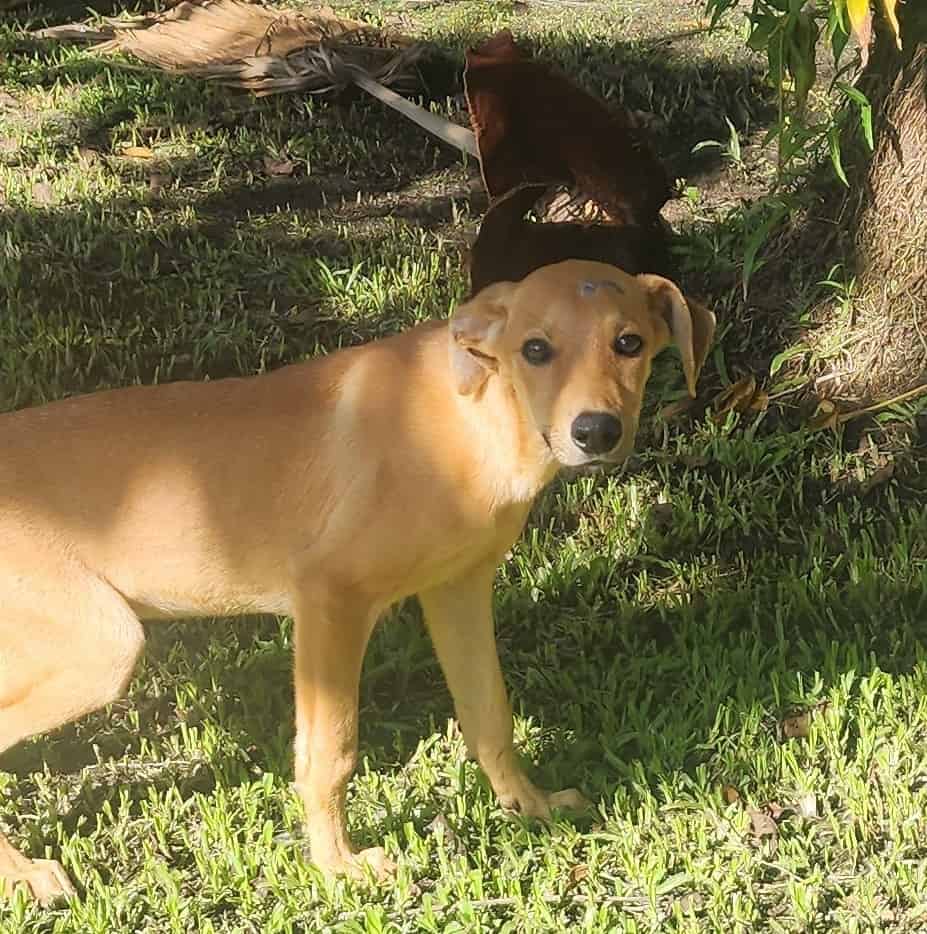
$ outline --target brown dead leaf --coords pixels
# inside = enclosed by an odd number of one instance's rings
[[[37,204],[44,205],[51,205],[55,200],[51,185],[46,181],[35,182],[32,188],[32,195],[33,199]]]
[[[809,735],[810,729],[811,716],[810,712],[806,712],[787,718],[782,721],[782,731],[783,737],[788,739],[795,738],[805,738]]]
[[[758,842],[767,837],[774,838],[778,837],[778,828],[775,821],[766,811],[755,808],[748,808],[747,812],[750,818],[751,826],[751,832],[754,838]]]
[[[77,157],[79,164],[86,167],[95,164],[100,161],[101,155],[98,151],[88,147],[79,147],[77,151]]]
[[[773,801],[768,803],[765,807],[764,811],[773,821],[777,823],[786,809],[778,802]]]
[[[768,396],[765,392],[757,390],[756,377],[748,375],[729,386],[715,397],[713,404],[715,411],[715,421],[721,421],[731,411],[742,413],[749,411],[763,412],[768,405]]]
[[[808,422],[808,427],[810,431],[827,430],[836,430],[839,423],[839,414],[834,403],[827,399],[822,399],[819,402],[815,413]]]
[[[267,155],[263,159],[263,164],[265,172],[270,176],[277,177],[289,177],[293,175],[298,164],[284,156],[276,157]]]
[[[572,888],[578,885],[588,877],[589,873],[589,866],[584,863],[580,863],[573,866],[570,870],[568,878],[568,886]]]
[[[668,404],[660,409],[658,413],[658,417],[666,421],[676,418],[691,409],[695,401],[692,397],[687,396]]]
[[[154,157],[154,151],[148,147],[142,146],[129,146],[122,149],[121,154],[124,157],[129,158],[146,160]]]
[[[723,414],[733,409],[737,410],[739,406],[748,405],[756,391],[756,378],[749,374],[729,386],[715,397],[714,406],[718,414]]]
[[[741,798],[737,790],[731,785],[724,785],[722,788],[722,796],[726,804],[733,804],[739,802]]]
[[[890,460],[877,469],[860,483],[859,491],[861,495],[866,495],[876,487],[888,481],[893,477],[894,471],[894,461]]]
[[[689,892],[681,897],[676,903],[680,911],[685,915],[691,914],[701,910],[704,904],[704,896],[697,892]]]
[[[748,407],[750,411],[759,412],[767,411],[769,401],[769,394],[762,390],[756,392]]]

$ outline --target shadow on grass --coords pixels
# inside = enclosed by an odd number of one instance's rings
[[[515,703],[539,728],[527,751],[539,760],[534,777],[549,788],[577,784],[598,800],[642,793],[641,784],[653,791],[683,775],[762,795],[766,778],[753,757],[757,746],[779,743],[779,719],[823,701],[849,677],[857,683],[877,670],[901,676],[926,663],[927,572],[915,542],[927,540],[927,511],[917,506],[896,531],[886,522],[855,555],[839,542],[822,543],[828,529],[823,522],[812,555],[785,556],[770,549],[756,559],[754,574],[736,560],[719,558],[719,546],[737,547],[720,539],[659,559],[652,553],[609,565],[588,554],[548,577],[544,589],[527,582],[498,588],[496,602],[501,655]],[[28,790],[28,775],[45,770],[69,774],[90,765],[64,822],[69,832],[121,793],[141,804],[151,787],[177,787],[182,797],[249,780],[264,770],[291,775],[292,697],[287,627],[274,619],[151,625],[145,668],[129,702],[5,754],[2,767],[22,777],[20,791]],[[422,739],[442,730],[453,708],[416,609],[409,605],[381,626],[368,653],[361,688],[361,756],[386,779],[407,763]],[[661,578],[676,588],[679,576],[667,570],[670,560],[692,567],[714,564],[719,587],[705,587],[691,600],[636,606],[633,596],[643,581],[659,592]],[[213,757],[158,763],[141,749],[146,741],[166,743],[183,726],[203,729],[212,720],[224,738]],[[381,826],[365,829],[372,840],[412,820],[421,832],[435,814],[420,810],[386,815]],[[843,737],[851,756],[856,727],[848,719]],[[110,770],[95,764],[98,757],[122,759]],[[896,564],[878,569],[881,554],[896,556]],[[199,700],[178,706],[181,695]],[[156,689],[141,683],[154,676]]]

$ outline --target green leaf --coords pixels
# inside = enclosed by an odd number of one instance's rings
[[[781,24],[781,18],[769,14],[755,17],[751,17],[751,31],[747,43],[748,47],[755,51],[761,51],[767,48]]]
[[[872,121],[872,111],[871,104],[863,93],[856,88],[844,82],[837,82],[837,87],[854,103],[859,107],[860,115],[860,122],[867,144],[871,151],[874,147],[874,141]]]
[[[774,376],[786,362],[796,357],[802,356],[808,354],[808,348],[803,345],[796,345],[785,350],[774,356],[770,364],[769,372],[770,376]]]
[[[828,131],[827,135],[829,154],[836,173],[838,177],[845,186],[850,187],[842,165],[840,143],[840,134],[838,126],[832,126]]]
[[[849,39],[849,31],[845,14],[845,0],[836,0],[829,9],[826,36],[831,46],[835,67],[838,66]]]
[[[757,261],[757,254],[759,250],[766,241],[771,230],[788,212],[788,208],[782,201],[772,203],[772,209],[768,217],[750,233],[745,246],[742,279],[743,295],[746,300],[750,278],[760,265]]]
[[[810,14],[804,12],[797,15],[793,29],[789,35],[788,54],[788,64],[795,83],[795,98],[798,111],[803,110],[809,93],[817,78],[815,55],[819,32],[816,23]]]

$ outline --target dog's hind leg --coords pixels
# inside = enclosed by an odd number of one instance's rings
[[[0,550],[0,752],[22,740],[67,723],[116,699],[126,687],[144,642],[144,631],[137,617],[119,593],[72,558],[50,554],[47,549],[4,549]],[[44,904],[74,891],[58,861],[26,858],[0,833],[0,895],[21,886]]]

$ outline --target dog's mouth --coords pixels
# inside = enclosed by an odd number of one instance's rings
[[[637,428],[636,419],[623,419],[623,431],[621,440],[609,451],[602,453],[592,453],[584,452],[571,441],[564,439],[555,428],[548,427],[540,432],[551,457],[556,461],[561,469],[567,470],[572,474],[596,473],[604,469],[612,468],[623,465],[633,453]]]

